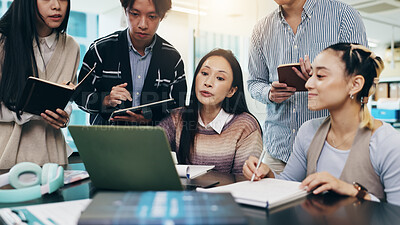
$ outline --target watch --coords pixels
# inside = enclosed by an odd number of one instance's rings
[[[353,182],[353,185],[355,189],[357,189],[358,192],[357,193],[355,197],[361,200],[363,200],[368,191],[366,188],[357,182]]]

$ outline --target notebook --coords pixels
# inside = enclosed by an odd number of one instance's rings
[[[161,127],[139,126],[72,126],[71,124],[68,128],[73,138],[85,167],[89,174],[92,182],[96,188],[101,189],[129,191],[148,191],[183,190],[182,186],[173,161],[169,144],[164,131]]]
[[[139,224],[143,225],[148,224],[187,224],[191,225],[224,224],[247,224],[247,220],[240,208],[229,193],[222,194],[202,193],[191,191],[177,192],[179,191],[164,191],[162,192],[100,192],[96,194],[93,200],[82,214],[77,224],[82,225],[115,224],[125,225],[126,224]]]
[[[215,167],[214,165],[185,165],[179,164],[181,165],[175,165],[177,171],[179,176],[182,177],[189,179],[193,179],[202,175],[206,173]]]
[[[235,199],[236,202],[249,205],[271,209],[290,202],[294,201],[303,197],[307,195],[307,191],[303,189],[299,189],[300,182],[282,180],[270,178],[266,178],[259,181],[245,181],[239,182],[232,184],[208,189],[198,188],[196,190],[201,192],[220,193],[231,193]]]
[[[95,67],[93,67],[77,85],[73,87],[56,83],[42,79],[34,77],[29,77],[26,83],[22,94],[17,104],[17,109],[21,111],[39,115],[47,110],[55,112],[57,108],[64,109],[67,105],[69,101],[73,101],[82,91],[84,84],[91,81],[90,74],[94,71]]]
[[[128,116],[127,111],[130,111],[137,114],[143,114],[146,118],[151,119],[152,117],[152,111],[156,110],[160,110],[165,111],[168,107],[169,106],[175,104],[175,102],[173,98],[169,98],[171,99],[167,99],[142,105],[137,106],[129,108],[122,109],[114,111],[111,115],[110,118],[112,118],[116,116]],[[150,115],[146,115],[146,113],[149,114],[150,112]]]
[[[300,64],[298,63],[293,63],[291,64],[287,64],[279,65],[277,69],[280,84],[281,83],[285,83],[290,87],[295,87],[297,92],[298,91],[308,91],[305,87],[306,81],[299,77],[292,68],[293,67],[297,68],[300,72],[301,71]]]

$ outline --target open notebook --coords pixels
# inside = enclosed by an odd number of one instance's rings
[[[269,208],[270,209],[306,196],[307,192],[303,189],[299,189],[300,182],[288,181],[270,178],[266,178],[259,181],[252,182],[250,181],[245,181],[223,186],[208,189],[198,188],[195,190],[203,192],[220,193],[228,192],[232,194],[236,202],[244,204],[251,205],[259,207]]]

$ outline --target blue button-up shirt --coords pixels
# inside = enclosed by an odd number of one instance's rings
[[[132,107],[140,105],[141,94],[144,84],[148,69],[151,61],[152,55],[152,51],[156,41],[156,36],[154,36],[154,40],[149,46],[145,48],[145,55],[143,56],[135,49],[131,41],[129,33],[127,31],[129,50],[129,54],[131,70],[132,80],[133,85],[132,98],[133,99],[132,103]]]
[[[295,34],[285,19],[280,7],[269,15],[259,21],[254,28],[250,44],[249,59],[249,73],[248,88],[252,97],[266,105],[266,118],[264,126],[264,146],[271,156],[286,162],[291,154],[295,136],[300,126],[307,120],[328,115],[328,111],[308,111],[308,92],[297,92],[288,99],[281,103],[271,102],[268,98],[271,82],[278,81],[277,66],[283,64],[299,62],[299,58],[309,54],[311,62],[325,48],[335,43],[342,42],[358,43],[367,46],[367,40],[364,25],[358,12],[347,4],[334,0],[307,0],[303,8],[300,23]]]

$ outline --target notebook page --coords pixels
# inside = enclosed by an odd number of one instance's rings
[[[245,181],[223,186],[212,188],[207,189],[197,188],[197,191],[202,191],[206,192],[219,193],[227,192],[231,193],[237,202],[245,204],[253,205],[261,207],[267,207],[271,208],[299,198],[308,194],[305,190],[299,189],[300,182],[288,181],[276,179],[267,178],[260,181],[253,182],[249,181]]]

